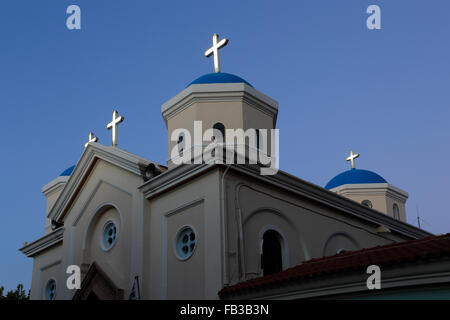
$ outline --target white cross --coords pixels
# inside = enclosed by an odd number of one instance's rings
[[[225,38],[218,42],[219,35],[217,34],[213,34],[213,46],[207,50],[205,52],[205,56],[208,57],[212,55],[213,53],[214,57],[214,70],[216,73],[220,72],[220,67],[219,50],[227,44],[229,40]]]
[[[351,152],[350,150],[350,156],[346,158],[346,161],[350,161],[351,163],[351,168],[354,169],[355,167],[355,159],[359,157],[361,155],[357,153],[355,155],[352,150]]]
[[[112,145],[113,147],[117,147],[118,129],[118,124],[120,124],[124,119],[124,117],[122,116],[118,116],[118,112],[115,110],[113,111],[112,122],[108,123],[106,127],[108,130],[111,129],[112,129]]]
[[[97,142],[98,140],[98,138],[94,136],[94,134],[95,133],[91,132],[89,134],[89,140],[86,144],[85,142],[85,148],[87,147],[90,142]]]

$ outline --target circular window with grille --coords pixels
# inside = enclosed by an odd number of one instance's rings
[[[45,292],[47,301],[48,300],[54,300],[56,293],[56,282],[54,279],[50,279],[47,283],[46,288],[46,292]]]
[[[102,240],[101,242],[103,250],[107,251],[113,247],[116,241],[117,235],[117,228],[113,221],[108,221],[105,225],[103,229]]]
[[[374,207],[373,206],[371,201],[369,200],[363,200],[361,203],[361,204],[370,208]]]
[[[178,233],[176,239],[175,248],[176,256],[181,260],[185,260],[191,257],[196,247],[197,241],[197,237],[195,232],[192,227],[186,226],[181,229]]]

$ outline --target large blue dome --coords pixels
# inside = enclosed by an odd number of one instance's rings
[[[61,176],[70,176],[73,171],[75,167],[75,165],[72,166],[63,171],[60,175]]]
[[[232,74],[219,72],[217,73],[212,73],[206,74],[198,78],[190,83],[187,87],[188,87],[193,84],[202,84],[223,83],[245,83],[250,86],[253,87],[252,85],[242,78]]]
[[[325,188],[329,190],[345,184],[359,184],[380,183],[388,183],[385,179],[376,173],[367,170],[355,169],[355,168],[341,173],[329,181]]]

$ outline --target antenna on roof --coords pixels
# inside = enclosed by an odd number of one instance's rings
[[[421,228],[420,226],[420,222],[419,209],[418,205],[416,205],[417,213],[417,219],[418,227]]]

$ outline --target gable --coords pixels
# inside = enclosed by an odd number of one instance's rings
[[[64,221],[68,213],[85,186],[90,177],[99,167],[97,164],[99,160],[110,165],[117,171],[111,170],[111,177],[120,172],[127,172],[139,179],[141,183],[144,182],[145,173],[149,165],[153,164],[159,168],[164,169],[163,167],[148,160],[118,148],[104,146],[97,143],[90,143],[84,151],[69,179],[62,192],[49,212],[47,218],[60,222]]]

